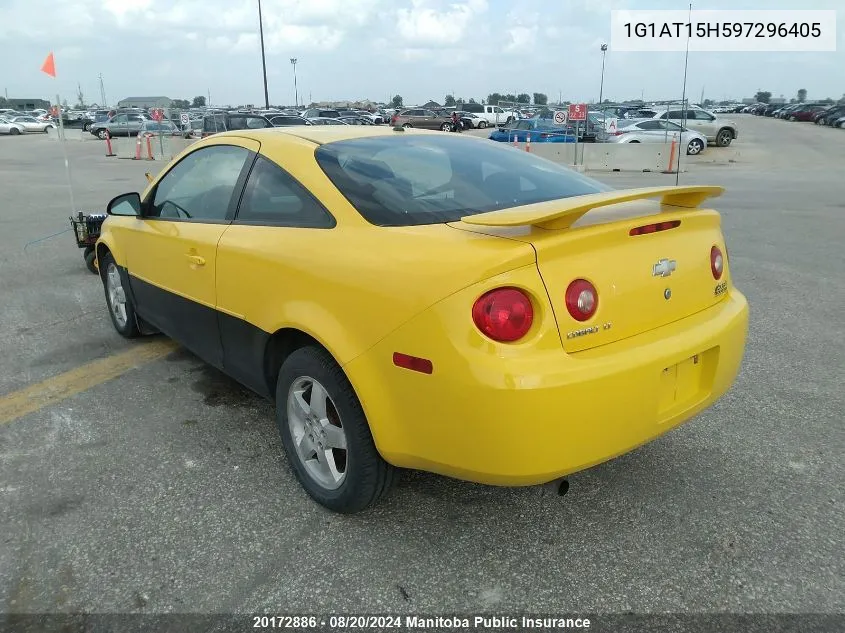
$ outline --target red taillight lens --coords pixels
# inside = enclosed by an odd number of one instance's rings
[[[475,324],[481,332],[493,340],[501,342],[512,342],[523,338],[529,331],[533,322],[533,308],[529,297],[522,291],[516,288],[500,288],[488,292],[481,296],[474,304],[472,310],[472,317]]]
[[[714,245],[711,249],[710,256],[711,269],[714,279],[719,280],[723,273],[724,265],[724,261],[722,253],[718,247]]]
[[[577,279],[570,283],[566,291],[565,298],[567,308],[571,316],[578,321],[586,321],[594,315],[598,306],[598,294],[595,288],[589,281],[582,279]]]
[[[632,236],[647,234],[677,228],[680,224],[680,220],[674,220],[672,221],[668,221],[646,225],[633,228],[629,231],[629,235]]]

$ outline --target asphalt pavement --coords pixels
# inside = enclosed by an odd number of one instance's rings
[[[662,438],[618,459],[569,477],[569,493],[562,497],[545,487],[505,489],[470,484],[422,473],[405,473],[387,501],[370,512],[350,517],[333,515],[312,503],[301,490],[282,455],[270,405],[182,350],[106,379],[78,377],[79,392],[0,425],[0,612],[347,612],[388,611],[426,613],[523,610],[537,612],[844,612],[845,566],[841,537],[845,520],[845,389],[845,131],[739,115],[740,137],[729,150],[710,148],[679,177],[680,183],[724,184],[728,192],[714,203],[722,212],[734,280],[751,302],[751,322],[746,357],[735,387],[714,407]],[[105,158],[103,142],[67,141],[72,202],[61,144],[45,137],[0,138],[0,189],[4,192],[0,226],[0,356],[0,398],[143,345],[121,339],[110,324],[99,279],[87,271],[71,234],[65,232],[72,209],[97,212],[114,195],[144,187],[144,172],[159,169],[162,163]],[[675,183],[671,174],[597,174],[616,187]]]

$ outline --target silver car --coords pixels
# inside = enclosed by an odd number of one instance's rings
[[[669,109],[657,113],[653,118],[659,120],[667,120],[684,124],[688,129],[698,132],[706,137],[707,141],[721,147],[727,147],[738,137],[738,125],[733,121],[720,118],[700,108],[689,108],[685,111],[679,107],[670,107]]]
[[[26,132],[26,131],[23,125],[11,122],[7,117],[0,116],[0,134],[18,135]]]
[[[670,121],[647,119],[618,128],[614,134],[609,134],[606,141],[617,143],[664,143],[673,139],[678,140],[681,147],[685,148],[687,155],[698,155],[707,147],[707,140],[705,136],[697,132],[687,129]]]
[[[117,114],[107,121],[93,124],[89,127],[89,131],[94,135],[101,139],[105,139],[107,135],[112,137],[119,136],[137,136],[143,124],[147,121],[152,121],[149,117],[140,113],[132,112],[126,112]]]
[[[42,132],[46,133],[48,129],[53,129],[57,126],[51,121],[40,121],[34,117],[30,116],[18,116],[14,117],[10,117],[9,121],[23,127],[26,132]]]

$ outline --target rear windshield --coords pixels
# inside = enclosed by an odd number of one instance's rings
[[[554,163],[497,143],[452,135],[409,135],[346,140],[323,144],[315,152],[317,162],[333,183],[368,222],[382,226],[406,226],[450,222],[465,216],[512,207],[610,190],[607,186]]]

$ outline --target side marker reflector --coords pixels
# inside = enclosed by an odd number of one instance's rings
[[[433,365],[430,360],[396,352],[393,355],[393,362],[395,366],[427,374],[433,374]]]

